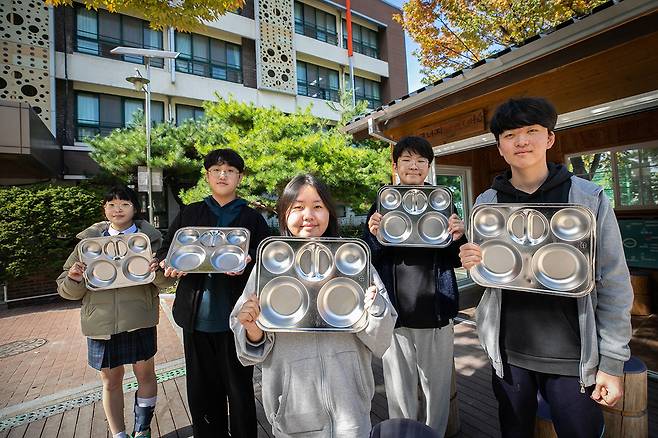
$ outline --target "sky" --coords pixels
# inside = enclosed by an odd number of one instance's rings
[[[421,77],[420,72],[420,66],[416,57],[412,53],[418,46],[409,36],[405,31],[405,44],[407,55],[408,88],[409,92],[417,90],[423,86],[420,81]],[[401,8],[405,1],[403,0],[382,0],[396,7]]]

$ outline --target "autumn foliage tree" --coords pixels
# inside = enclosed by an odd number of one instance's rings
[[[394,17],[418,44],[420,48],[413,53],[420,60],[423,82],[430,83],[444,75],[472,64],[507,46],[520,42],[527,38],[542,32],[574,16],[585,14],[606,0],[415,0],[409,0],[402,6],[403,14]]]
[[[103,8],[111,12],[134,12],[148,20],[153,28],[161,30],[166,27],[172,27],[181,31],[190,31],[198,28],[202,21],[214,21],[227,12],[233,11],[244,5],[244,0],[79,0],[88,8],[94,9]],[[45,0],[46,4],[56,6],[73,4],[73,0]]]

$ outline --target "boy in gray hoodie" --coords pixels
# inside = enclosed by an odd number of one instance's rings
[[[554,425],[558,436],[579,437],[600,437],[604,427],[603,417],[598,405],[613,406],[622,395],[623,364],[631,356],[628,345],[631,335],[630,314],[632,291],[619,231],[614,212],[602,188],[591,182],[573,175],[562,165],[547,163],[546,153],[555,143],[556,110],[547,100],[539,98],[510,99],[498,107],[491,121],[491,130],[498,142],[499,153],[511,167],[508,171],[494,180],[492,187],[477,198],[476,203],[571,203],[590,207],[597,219],[597,234],[595,277],[596,285],[590,294],[581,298],[561,297],[491,288],[486,289],[476,311],[479,339],[495,371],[492,378],[494,393],[499,403],[499,417],[503,437],[525,437],[533,435],[538,390],[549,404]],[[460,247],[460,257],[465,268],[469,269],[482,261],[482,253],[478,245],[469,243]]]

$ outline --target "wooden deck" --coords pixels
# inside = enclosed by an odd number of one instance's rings
[[[496,411],[497,405],[492,393],[490,367],[478,343],[474,326],[459,323],[455,328],[455,357],[461,430],[460,437],[499,437],[499,431]],[[0,432],[0,437],[85,438],[110,437],[101,402],[90,404]],[[189,411],[187,406],[185,377],[178,377],[159,383],[159,398],[153,423],[153,437],[192,437]],[[382,372],[381,361],[376,361],[373,366],[376,384],[376,394],[372,404],[371,419],[374,424],[387,418],[387,411]],[[649,405],[650,437],[658,437],[658,381],[649,380]],[[254,378],[254,388],[258,398],[257,411],[259,426],[259,438],[272,436],[270,428],[265,416],[260,398],[260,370],[256,368]],[[125,417],[129,432],[132,425],[132,402],[134,394],[130,392],[125,395],[126,412]]]

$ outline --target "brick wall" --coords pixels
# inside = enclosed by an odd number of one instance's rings
[[[242,63],[243,83],[245,87],[253,88],[257,88],[256,65],[256,50],[255,41],[247,38],[242,38],[242,49],[241,51]]]
[[[31,298],[56,293],[57,289],[55,279],[60,272],[54,272],[47,275],[45,274],[39,274],[18,280],[8,282],[7,287],[7,296],[8,300],[23,298]]]
[[[56,136],[58,144],[67,145],[74,145],[74,139],[75,97],[73,87],[73,82],[56,78]]]

